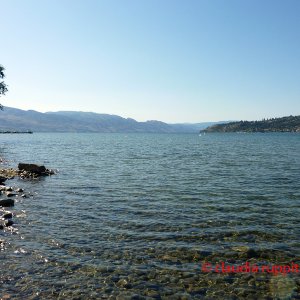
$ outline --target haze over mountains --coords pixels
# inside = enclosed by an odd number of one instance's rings
[[[125,118],[115,115],[92,113],[94,112],[87,112],[65,111],[43,113],[32,110],[27,110],[27,111],[15,108],[5,107],[4,111],[0,112],[0,131],[26,131],[30,130],[34,132],[107,132],[132,133],[136,132],[147,133],[196,133],[200,130],[217,123],[223,123],[221,122],[209,122],[193,124],[169,124],[159,121],[154,120],[143,122],[137,122],[136,120],[129,118]]]

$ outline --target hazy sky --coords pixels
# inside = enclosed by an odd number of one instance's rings
[[[154,119],[170,122],[193,122],[246,119],[251,120],[280,116],[300,114],[300,0],[118,0],[0,0],[0,23],[1,33],[0,62],[6,69],[6,82],[9,86],[9,91],[0,101],[3,105],[25,109],[34,109],[40,111],[77,110],[114,114],[134,118],[140,121]]]

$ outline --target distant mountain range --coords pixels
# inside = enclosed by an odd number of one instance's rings
[[[201,130],[218,122],[210,122],[191,124],[169,124],[159,121],[154,120],[143,122],[137,122],[136,120],[129,118],[125,118],[115,115],[92,113],[94,112],[87,112],[65,111],[43,113],[32,110],[27,110],[27,111],[15,108],[5,107],[3,111],[0,112],[0,131],[27,131],[29,130],[35,132],[101,132],[132,133],[136,132],[147,133],[197,133]]]
[[[210,133],[215,132],[274,132],[300,132],[300,116],[289,116],[285,117],[268,119],[264,119],[261,121],[247,121],[231,122],[224,124],[215,124],[201,131],[202,132]]]

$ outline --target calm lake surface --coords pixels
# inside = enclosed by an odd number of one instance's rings
[[[209,134],[200,136],[191,134],[117,134],[35,133],[31,135],[0,135],[0,156],[6,161],[1,167],[16,167],[19,162],[44,164],[49,168],[58,169],[57,175],[32,181],[16,179],[10,180],[5,184],[23,188],[30,197],[22,199],[18,197],[12,211],[14,215],[14,231],[0,230],[0,239],[4,240],[0,254],[0,296],[12,299],[300,299],[300,273],[292,272],[286,275],[265,272],[249,273],[233,273],[203,272],[203,263],[207,262],[214,266],[222,262],[232,266],[239,266],[248,262],[261,266],[300,264],[300,134],[285,133],[263,134]]]

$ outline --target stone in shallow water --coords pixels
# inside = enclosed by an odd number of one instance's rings
[[[9,219],[5,221],[5,226],[8,227],[13,225],[15,223],[10,219]]]
[[[234,246],[236,247],[232,247],[233,252],[234,251],[241,252],[248,252],[250,248],[251,247],[245,246]]]
[[[18,170],[19,168],[18,174],[22,177],[26,178],[27,177],[31,177],[35,178],[35,177],[51,175],[55,174],[55,172],[53,170],[49,169],[42,165],[31,164],[23,163],[19,163],[18,166]]]
[[[6,196],[8,197],[12,197],[17,195],[17,194],[10,192],[6,192]]]
[[[44,166],[40,166],[35,164],[19,163],[18,165],[18,169],[21,170],[37,174],[44,174],[46,171],[46,167]]]
[[[125,279],[121,279],[115,284],[119,287],[123,287],[122,288],[128,289],[132,287],[130,283]]]
[[[0,200],[0,206],[5,207],[15,206],[14,205],[14,200],[12,199],[4,199]]]
[[[146,293],[147,296],[152,298],[156,298],[156,299],[160,297],[159,292],[155,290],[147,290]]]
[[[269,286],[272,296],[273,297],[277,299],[291,299],[292,297],[293,292],[296,291],[297,287],[296,283],[293,278],[288,277],[285,275],[276,275],[278,276],[273,276],[270,281]]]
[[[137,294],[132,294],[130,300],[144,300],[145,298]]]
[[[7,211],[3,214],[2,218],[4,219],[8,219],[12,218],[12,213],[8,211]]]
[[[257,258],[259,257],[259,253],[253,249],[251,247],[247,252],[247,257],[248,259],[253,258]]]
[[[0,184],[2,184],[8,179],[6,177],[0,176]]]

